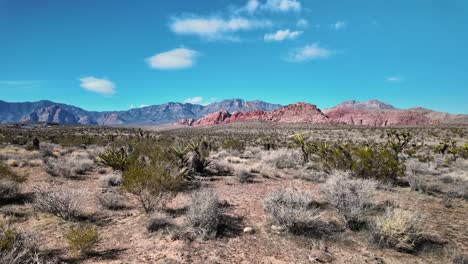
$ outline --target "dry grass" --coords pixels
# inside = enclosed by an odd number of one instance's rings
[[[425,220],[423,216],[417,213],[396,208],[396,209],[388,208],[384,216],[377,218],[373,224],[371,230],[372,240],[376,243],[381,246],[394,248],[401,251],[413,252],[421,241],[424,239],[425,230],[424,225]]]

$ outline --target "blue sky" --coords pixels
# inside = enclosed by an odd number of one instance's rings
[[[326,108],[349,99],[364,100],[377,98],[402,108],[420,106],[455,113],[468,113],[468,0],[438,1],[432,0],[344,0],[340,1],[308,0],[199,0],[195,1],[179,0],[164,1],[144,0],[135,1],[49,0],[0,0],[0,99],[8,101],[32,101],[45,99],[72,104],[91,110],[123,110],[144,105],[165,103],[169,101],[205,103],[230,98],[256,99],[283,104],[305,101]]]

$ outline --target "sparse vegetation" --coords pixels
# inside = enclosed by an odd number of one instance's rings
[[[18,231],[18,230],[9,227],[3,223],[0,223],[0,263],[13,264],[38,263],[34,261],[35,259],[39,260],[38,252],[37,247],[35,243],[31,237]]]
[[[275,223],[275,224],[286,227],[289,231],[297,233],[309,228],[311,224],[317,216],[318,210],[312,207],[313,199],[310,194],[292,187],[288,187],[288,188],[275,191],[265,198],[263,202],[265,211],[271,216]]]
[[[87,158],[77,157],[75,158],[71,158],[47,159],[44,164],[44,168],[47,173],[52,176],[57,177],[61,177],[73,179],[78,179],[83,178],[85,173],[91,170],[93,166],[93,161]]]
[[[9,223],[7,227],[28,240],[31,234],[40,239],[42,253],[33,244],[26,260],[17,263],[49,263],[34,260],[52,257],[64,262],[144,262],[165,256],[184,262],[202,263],[207,261],[258,262],[263,259],[299,263],[326,261],[360,263],[379,261],[445,263],[459,263],[466,246],[461,235],[465,225],[468,178],[465,172],[468,168],[466,157],[467,128],[433,127],[379,128],[310,126],[306,124],[275,124],[256,122],[208,127],[149,129],[59,126],[34,129],[0,127],[0,218]],[[432,247],[438,240],[448,242],[445,255],[423,249]],[[78,246],[66,245],[72,229]],[[40,151],[33,150],[31,143],[36,136],[40,143]],[[435,150],[440,142],[448,145],[444,151]],[[206,249],[223,253],[216,259]],[[369,254],[354,254],[364,246]],[[353,240],[352,250],[344,244]],[[452,258],[456,251],[459,258]]]
[[[97,198],[99,205],[103,208],[111,210],[121,210],[127,208],[128,206],[126,197],[115,192],[110,191],[112,192],[103,193],[98,195]]]
[[[36,188],[35,193],[35,198],[33,204],[33,206],[36,210],[54,215],[62,218],[66,220],[74,220],[82,214],[81,205],[81,198],[84,196],[78,191],[71,190],[67,190],[55,191],[47,188],[41,187],[43,188]]]
[[[424,239],[424,219],[420,214],[396,208],[396,209],[388,208],[385,215],[376,219],[372,227],[371,235],[374,242],[381,246],[394,248],[400,251],[413,252]]]
[[[328,201],[343,217],[347,225],[348,226],[353,229],[359,227],[362,223],[365,212],[369,209],[372,202],[372,198],[376,191],[376,182],[370,180],[358,179],[351,179],[349,174],[345,173],[335,172],[329,178],[326,183],[322,186],[322,190],[326,196]]]
[[[219,199],[217,195],[214,191],[207,189],[196,192],[191,195],[190,203],[188,207],[187,216],[187,221],[189,225],[192,229],[196,236],[203,239],[213,238],[217,236],[219,229],[223,212],[222,208],[221,208]]]
[[[99,241],[99,235],[95,227],[84,225],[78,225],[80,226],[72,227],[64,236],[67,240],[74,255],[85,255],[90,253],[93,248]]]

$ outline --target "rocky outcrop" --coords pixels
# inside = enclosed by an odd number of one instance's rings
[[[19,121],[24,122],[46,122],[50,123],[73,124],[77,124],[78,120],[76,116],[61,107],[56,105],[51,106],[37,109],[36,111],[30,113],[24,117]]]
[[[328,117],[318,108],[314,105],[306,103],[300,102],[301,103],[292,104],[279,109],[268,114],[268,120],[270,121],[284,123],[316,123],[320,124],[328,122]]]
[[[433,121],[421,114],[413,111],[407,110],[365,110],[349,108],[339,108],[333,109],[324,110],[324,113],[329,117],[330,123],[335,124],[357,125],[381,127],[392,126],[402,126],[425,125],[429,125],[438,123]]]
[[[329,119],[314,105],[303,103],[298,103],[283,107],[277,110],[271,112],[261,111],[250,112],[246,113],[236,112],[232,113],[232,114],[225,110],[219,111],[208,115],[190,124],[188,124],[187,120],[182,120],[178,123],[193,126],[206,126],[220,124],[225,124],[248,120],[269,121],[283,123],[326,123]]]
[[[270,112],[260,111],[245,113],[236,112],[231,114],[227,111],[223,110],[206,116],[196,121],[192,120],[190,122],[183,120],[179,123],[183,125],[194,126],[205,126],[232,123],[247,120],[251,120],[268,121],[282,123],[303,123],[318,124],[341,125],[357,125],[378,127],[397,126],[413,126],[438,124],[438,121],[430,119],[424,114],[417,111],[409,110],[380,110],[374,109],[370,110],[366,110],[355,108],[334,108],[322,111],[314,105],[306,103],[298,103],[283,107],[277,110]]]

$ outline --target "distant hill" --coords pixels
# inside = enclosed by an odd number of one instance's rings
[[[379,101],[380,100],[372,100],[361,102],[354,100],[349,100],[339,104],[334,107],[333,108],[333,109],[342,108],[350,108],[364,110],[398,110],[395,107],[387,103]]]

